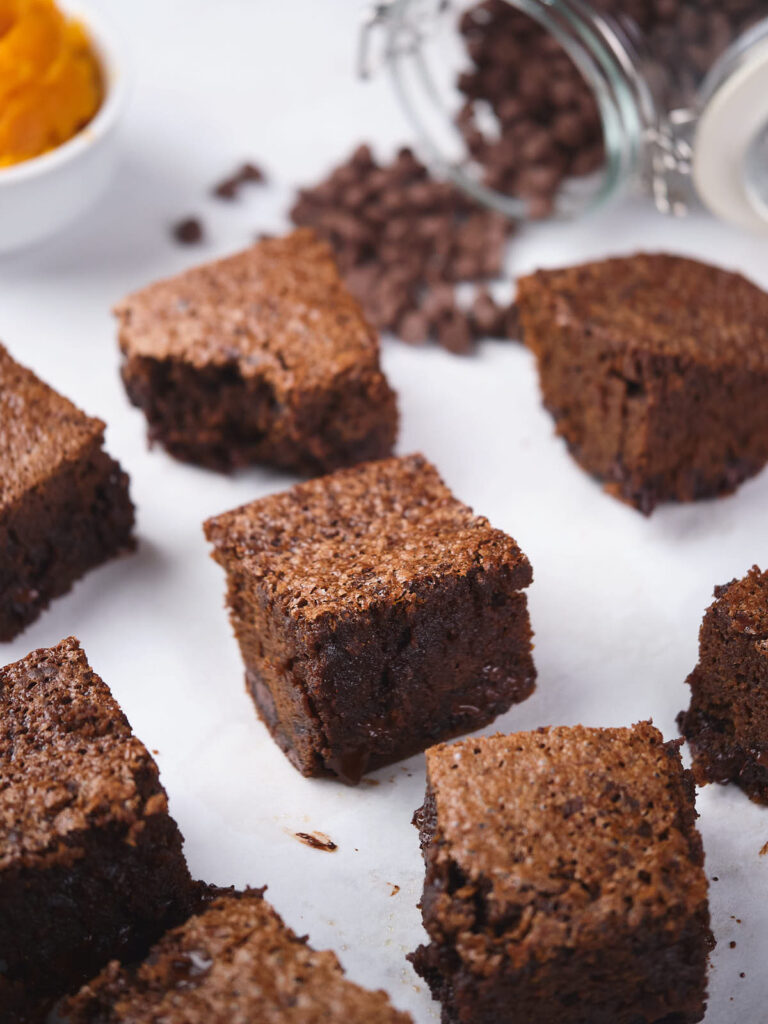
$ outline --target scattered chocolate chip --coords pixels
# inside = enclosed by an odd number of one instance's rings
[[[243,185],[249,183],[263,183],[266,179],[264,172],[259,166],[251,162],[247,162],[242,165],[228,177],[224,179],[213,187],[212,192],[217,197],[228,200],[236,199]]]
[[[455,354],[469,354],[474,348],[475,341],[472,334],[467,314],[456,307],[439,322],[437,330],[437,340],[442,347]]]
[[[736,941],[732,940],[729,943],[729,948],[734,949],[732,948],[736,948],[737,944]]]
[[[502,338],[507,336],[506,323],[507,311],[497,303],[488,289],[483,287],[476,291],[470,310],[472,328],[476,337]]]
[[[188,217],[174,224],[172,228],[172,234],[175,240],[182,244],[196,244],[202,241],[204,232],[201,221],[195,217]]]

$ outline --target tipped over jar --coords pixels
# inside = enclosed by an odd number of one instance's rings
[[[364,35],[363,72],[369,72],[374,27],[380,32],[379,51],[431,165],[481,201],[517,219],[577,216],[631,190],[646,194],[662,212],[680,215],[699,202],[717,216],[753,230],[768,230],[768,0],[485,0],[481,3],[454,3],[447,0],[387,0],[376,5]]]

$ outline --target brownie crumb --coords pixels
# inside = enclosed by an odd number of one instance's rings
[[[766,842],[760,850],[759,853],[760,856],[765,856],[768,852],[768,842]]]
[[[178,242],[185,245],[200,243],[203,239],[204,235],[203,225],[199,218],[195,217],[188,217],[179,221],[173,225],[172,232],[173,238]]]
[[[239,195],[243,185],[250,184],[260,184],[266,182],[266,176],[263,170],[253,162],[245,162],[230,175],[215,185],[212,190],[212,194],[219,198],[227,200],[235,200]]]
[[[310,848],[326,852],[333,852],[338,849],[338,846],[332,839],[322,832],[315,831],[311,833],[296,832],[295,837],[302,843]]]

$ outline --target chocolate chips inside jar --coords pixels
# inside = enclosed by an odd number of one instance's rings
[[[420,0],[402,0],[386,9],[388,41],[384,58],[431,166],[484,202],[518,220],[577,216],[632,188],[644,192],[661,211],[682,215],[696,198],[724,219],[761,222],[768,216],[752,194],[760,172],[747,165],[747,181],[716,187],[730,150],[743,145],[744,159],[761,134],[756,127],[752,140],[736,139],[732,124],[739,111],[756,105],[751,99],[768,66],[764,43],[768,35],[768,10],[763,0],[584,0],[525,0],[486,0],[478,4],[428,4]],[[768,123],[768,93],[754,122]]]

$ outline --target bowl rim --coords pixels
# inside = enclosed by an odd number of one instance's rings
[[[0,168],[0,188],[38,177],[53,171],[77,158],[80,154],[92,147],[112,129],[124,105],[128,87],[123,48],[119,45],[117,32],[101,15],[77,0],[58,0],[60,7],[70,16],[82,22],[99,61],[104,79],[105,93],[100,106],[91,120],[73,136],[53,149],[34,157]]]

